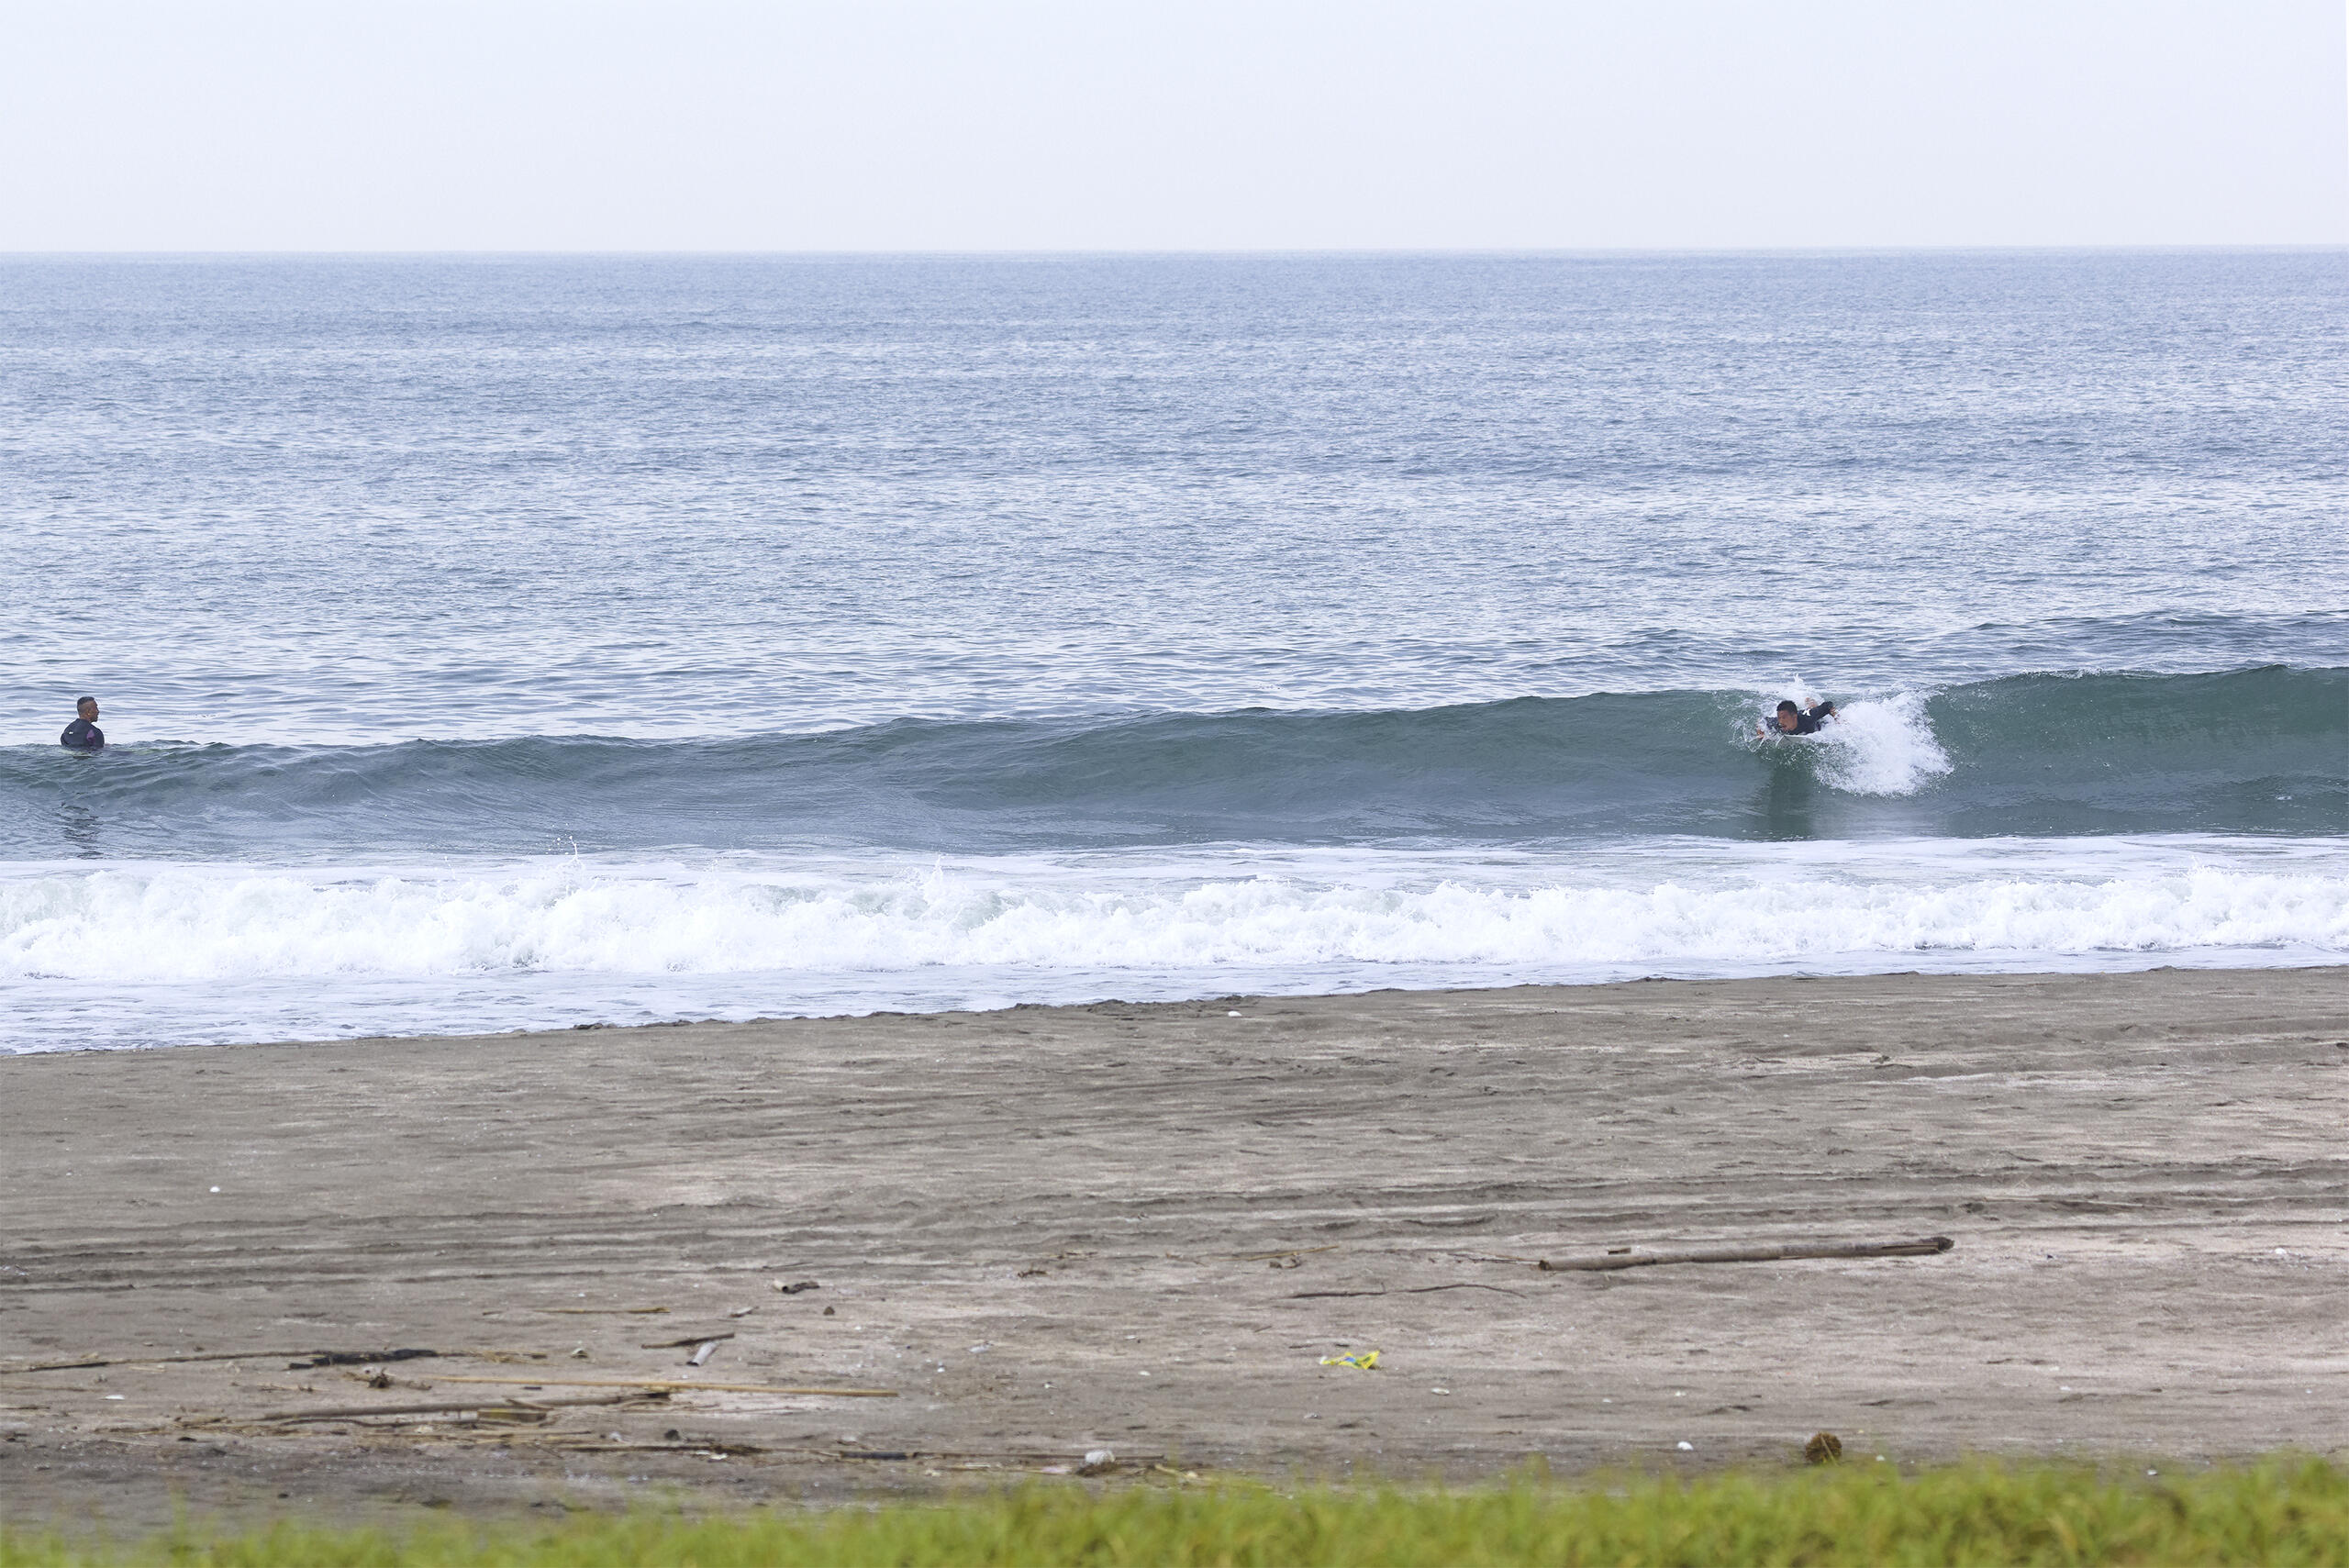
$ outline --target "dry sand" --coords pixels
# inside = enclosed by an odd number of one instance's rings
[[[356,1514],[928,1491],[1056,1465],[1109,1446],[1128,1469],[1474,1478],[1540,1455],[1554,1466],[1790,1462],[1815,1429],[1902,1462],[1976,1451],[2202,1460],[2288,1446],[2340,1451],[2349,1353],[2349,968],[2315,970],[1684,983],[1083,1007],[495,1037],[19,1057],[0,1061],[0,1506],[7,1518],[161,1518],[173,1507]],[[258,1419],[285,1410],[610,1396],[551,1381],[636,1378],[894,1389],[890,1400],[707,1391],[510,1421],[430,1413],[292,1425]],[[1943,1256],[1542,1273],[1529,1261],[1669,1244],[1934,1235],[1956,1241]],[[289,1367],[294,1351],[435,1349],[372,1388],[351,1367]],[[705,1365],[653,1342],[730,1333]],[[1377,1371],[1320,1366],[1320,1356],[1375,1349]],[[96,1358],[117,1365],[28,1372],[31,1362]],[[457,1377],[539,1378],[538,1393]]]

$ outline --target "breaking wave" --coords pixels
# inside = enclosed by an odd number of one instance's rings
[[[698,862],[619,863],[584,858],[363,870],[163,862],[19,865],[0,879],[0,1051],[391,1033],[455,1033],[550,1025],[1288,992],[1804,972],[2338,962],[2349,958],[2349,848],[2335,840],[2196,838],[1748,844],[1687,839],[1512,851],[1243,846],[908,862],[904,856],[707,858]]]
[[[456,976],[548,972],[621,974],[895,971],[946,966],[1108,971],[1374,964],[1497,964],[1536,973],[1625,964],[1731,971],[1820,960],[1947,953],[2187,953],[2208,948],[2349,954],[2349,855],[2253,865],[2173,850],[2035,861],[1924,858],[1921,868],[1846,861],[1818,866],[1782,858],[1673,865],[1674,851],[1663,846],[1606,863],[1475,864],[1396,853],[1219,876],[1197,866],[976,862],[887,872],[602,867],[572,862],[452,874],[308,875],[221,867],[49,868],[0,880],[0,977],[137,982],[349,976]]]
[[[1678,692],[1510,701],[1432,709],[1356,713],[1241,712],[959,722],[905,721],[835,732],[702,741],[541,738],[357,747],[138,745],[83,759],[44,747],[0,751],[0,853],[17,859],[309,857],[778,849],[829,845],[977,854],[1193,843],[1507,843],[1632,835],[1769,839],[2177,833],[2336,835],[2349,829],[2349,670],[2265,668],[2204,675],[2029,675],[1920,693],[1842,694],[1843,721],[1815,741],[1755,741],[1751,726],[1776,693]]]

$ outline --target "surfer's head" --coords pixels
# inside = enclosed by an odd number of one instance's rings
[[[1799,723],[1799,710],[1797,704],[1790,700],[1782,700],[1777,706],[1776,712],[1776,721],[1778,728],[1786,731],[1795,731]]]
[[[78,699],[76,708],[78,716],[84,720],[95,720],[99,716],[98,703],[92,697],[84,696]]]

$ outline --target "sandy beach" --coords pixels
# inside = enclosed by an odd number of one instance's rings
[[[1107,1447],[1124,1472],[1476,1478],[1540,1456],[1554,1468],[1795,1462],[1813,1430],[1838,1432],[1856,1460],[1928,1461],[1970,1451],[2207,1460],[2289,1446],[2339,1452],[2349,1359],[2349,968],[2128,974],[1787,979],[1131,1005],[424,1040],[33,1055],[0,1060],[0,1493],[7,1518],[164,1519],[175,1503],[231,1513],[522,1509],[919,1492],[1063,1469]],[[1954,1242],[1939,1255],[1543,1271],[1536,1263],[1686,1247],[1929,1238]],[[1375,1349],[1375,1372],[1319,1362]]]

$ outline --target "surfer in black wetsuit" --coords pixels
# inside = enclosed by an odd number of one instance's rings
[[[1806,711],[1790,700],[1783,700],[1777,706],[1773,723],[1757,722],[1757,733],[1766,737],[1772,734],[1807,735],[1818,732],[1826,721],[1835,717],[1835,704],[1824,700]]]
[[[104,749],[106,743],[104,733],[95,722],[100,712],[95,699],[84,696],[77,702],[77,717],[66,727],[61,736],[60,744],[67,749],[85,752],[95,752]]]

